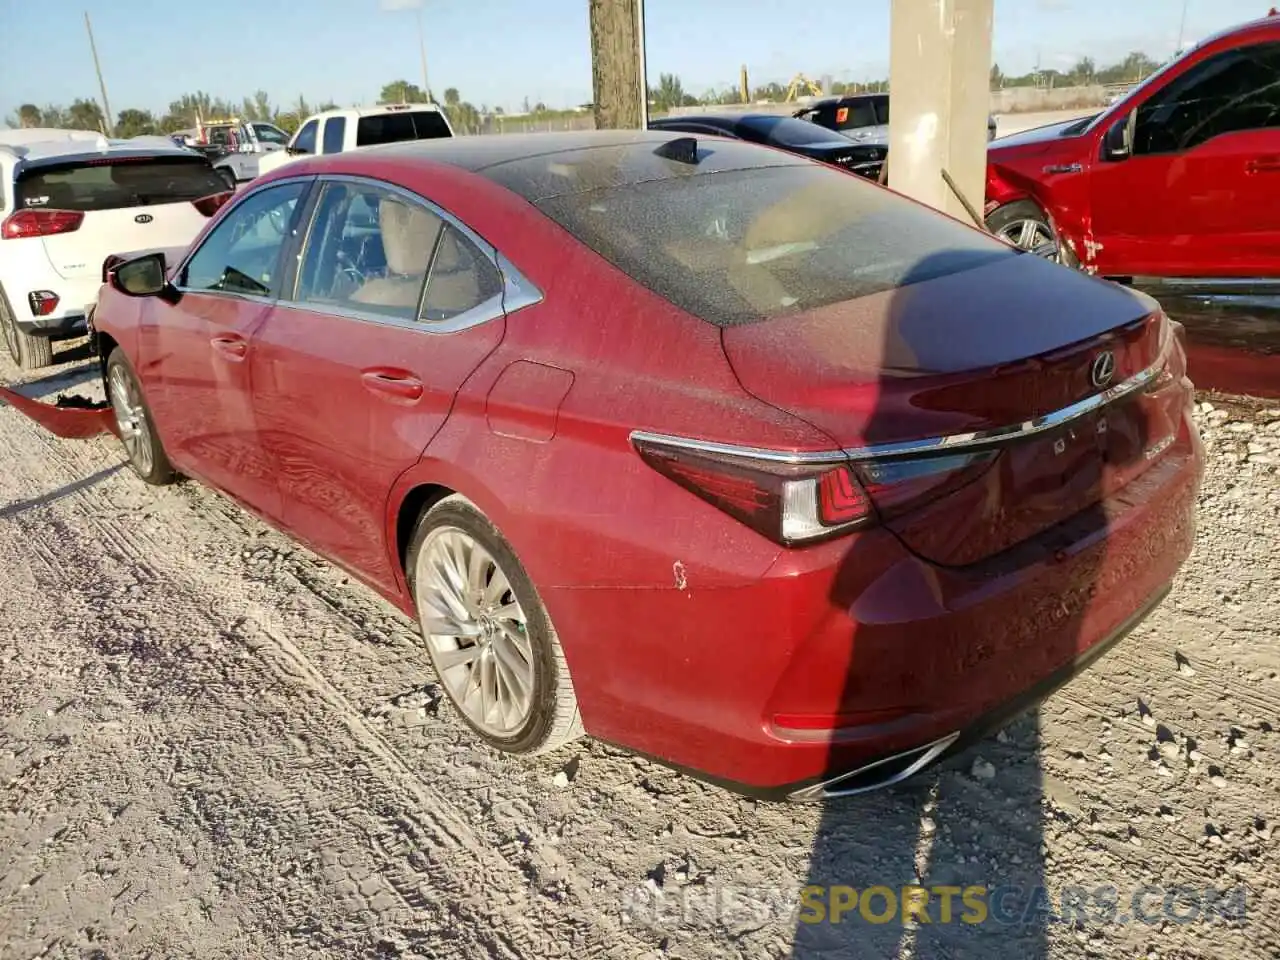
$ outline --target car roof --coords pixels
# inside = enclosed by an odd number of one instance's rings
[[[334,116],[357,117],[373,116],[403,112],[442,112],[440,106],[435,103],[405,103],[401,104],[384,104],[343,108],[336,108],[315,114],[307,119],[319,119]]]
[[[176,144],[164,136],[150,135],[124,139],[113,139],[91,131],[30,128],[0,132],[0,154],[6,153],[26,165],[107,157],[192,156],[192,151]]]
[[[463,137],[398,142],[305,160],[307,173],[341,172],[358,173],[360,169],[389,163],[412,166],[442,164],[478,175],[532,202],[576,192],[693,175],[811,163],[805,158],[741,142],[718,139],[700,149],[697,164],[662,158],[654,151],[662,145],[677,140],[698,139],[696,134],[657,130],[606,130]]]

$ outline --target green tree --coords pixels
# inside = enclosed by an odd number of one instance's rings
[[[105,119],[101,108],[95,101],[77,98],[67,110],[68,119],[71,127],[77,129],[101,131],[105,129]]]
[[[158,129],[155,119],[150,111],[132,108],[128,108],[119,112],[115,126],[115,136],[125,138],[143,135],[149,135],[157,133]]]
[[[451,107],[457,107],[461,102],[460,94],[457,88],[451,87],[444,90],[444,101],[446,106]]]
[[[37,105],[27,103],[20,106],[17,112],[17,126],[25,128],[39,127],[43,121],[43,112]]]
[[[676,74],[660,73],[658,85],[649,89],[649,98],[653,109],[659,112],[668,111],[674,107],[685,105],[686,96],[680,79]]]
[[[429,102],[435,98],[429,97],[429,92],[406,80],[401,79],[390,82],[383,87],[379,99],[379,103],[418,103]]]

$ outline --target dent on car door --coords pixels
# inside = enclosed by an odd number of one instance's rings
[[[1280,271],[1280,80],[1280,43],[1272,42],[1234,48],[1209,55],[1151,93],[1135,110],[1131,148],[1112,157],[1109,152],[1127,118],[1117,118],[1117,136],[1104,143],[1092,181],[1093,230],[1099,249],[1096,263],[1100,272],[1162,276],[1275,277]]]
[[[145,393],[166,451],[176,467],[222,489],[251,508],[275,518],[279,512],[279,496],[270,461],[259,442],[251,397],[251,358],[254,333],[270,312],[279,285],[281,268],[311,181],[301,180],[270,185],[246,195],[211,231],[178,272],[175,283],[182,296],[173,306],[155,300],[140,331],[138,367]]]
[[[395,480],[419,461],[427,445],[448,417],[458,388],[503,338],[502,276],[486,243],[419,197],[383,184],[341,178],[323,185],[289,292],[256,336],[253,363],[256,412],[264,443],[278,465],[285,523],[299,539],[386,592],[395,591],[396,578],[385,537],[387,502]]]

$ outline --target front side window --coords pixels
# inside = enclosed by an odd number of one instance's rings
[[[307,122],[298,133],[293,145],[295,152],[307,154],[315,153],[317,134],[318,121],[313,120]]]
[[[413,321],[418,315],[424,284],[444,221],[426,207],[396,193],[375,186],[332,182],[325,186],[312,223],[301,262],[295,298],[298,303],[378,315]]]
[[[213,229],[183,270],[180,286],[192,291],[222,292],[266,297],[271,295],[278,276],[282,250],[290,234],[299,201],[305,193],[306,185],[301,183],[286,183],[266,188],[249,196],[239,204]]]
[[[323,153],[329,154],[342,152],[344,142],[346,117],[332,117],[326,121],[323,134]]]
[[[1280,43],[1268,43],[1236,48],[1213,56],[1191,68],[1156,92],[1138,107],[1133,151],[1135,155],[1173,153],[1190,149],[1217,136],[1233,132],[1280,127]]]
[[[289,138],[285,132],[272,124],[262,123],[255,123],[253,127],[256,137],[261,143],[276,144],[283,146],[288,144]]]

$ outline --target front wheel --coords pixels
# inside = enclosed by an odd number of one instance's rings
[[[456,494],[439,502],[421,516],[408,550],[407,573],[428,653],[445,692],[468,725],[488,744],[507,753],[531,755],[547,752],[583,734],[574,689],[560,642],[536,590],[506,539],[473,504]]]
[[[106,369],[107,392],[115,417],[118,433],[124,447],[130,467],[146,483],[157,486],[172,483],[176,478],[176,474],[165,453],[155,430],[153,418],[142,394],[141,387],[121,349],[115,347],[108,358]]]
[[[998,208],[986,220],[988,231],[1011,245],[1053,261],[1060,261],[1060,244],[1049,218],[1038,205],[1029,201],[1018,201]]]

